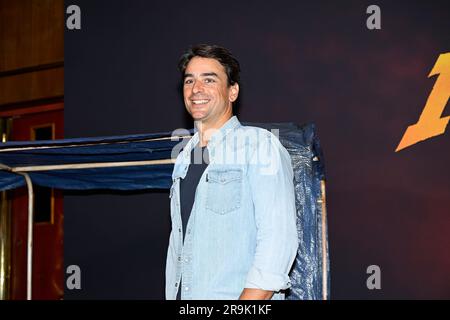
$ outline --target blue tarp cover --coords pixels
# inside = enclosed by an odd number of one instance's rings
[[[21,167],[89,163],[111,163],[133,161],[138,161],[170,159],[172,148],[182,140],[172,140],[170,133],[158,133],[154,134],[145,134],[108,137],[36,141],[10,142],[0,144],[0,163],[9,167]],[[156,188],[170,188],[173,164],[151,164],[153,165],[78,169],[69,169],[51,170],[28,172],[32,181],[37,185],[63,189],[81,190],[98,189],[133,190]],[[19,187],[25,184],[24,178],[16,173],[0,170],[0,191]]]

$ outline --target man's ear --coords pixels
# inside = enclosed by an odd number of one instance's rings
[[[230,87],[230,93],[229,98],[230,102],[233,102],[237,100],[239,93],[239,85],[240,84],[236,83]]]

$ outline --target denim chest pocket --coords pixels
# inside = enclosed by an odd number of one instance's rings
[[[242,172],[239,170],[229,170],[225,171],[209,170],[207,174],[207,189],[206,208],[218,214],[224,215],[240,208],[241,204],[242,190]]]

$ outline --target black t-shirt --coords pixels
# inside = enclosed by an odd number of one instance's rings
[[[196,189],[201,177],[209,162],[208,154],[208,150],[204,147],[199,148],[198,145],[191,151],[191,158],[189,168],[185,178],[180,180],[180,200],[181,214],[183,230],[183,242],[186,232],[187,226],[191,211],[193,207],[195,196]]]
[[[200,149],[198,145],[191,151],[191,156],[189,168],[185,178],[180,180],[180,202],[181,214],[183,233],[183,242],[185,237],[187,226],[194,202],[196,189],[202,175],[209,163],[209,158],[208,151],[206,147],[201,147]],[[177,300],[181,300],[181,287],[180,285],[177,295]]]

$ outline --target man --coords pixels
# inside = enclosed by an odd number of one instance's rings
[[[242,126],[233,113],[233,103],[238,99],[240,63],[225,48],[211,45],[199,45],[190,48],[180,59],[179,66],[183,79],[183,92],[186,109],[193,118],[196,132],[177,157],[173,173],[173,184],[170,190],[172,230],[169,241],[166,270],[166,299],[284,299],[282,290],[290,287],[288,274],[296,255],[298,244],[296,225],[296,213],[291,160],[289,154],[272,133],[261,128]]]

